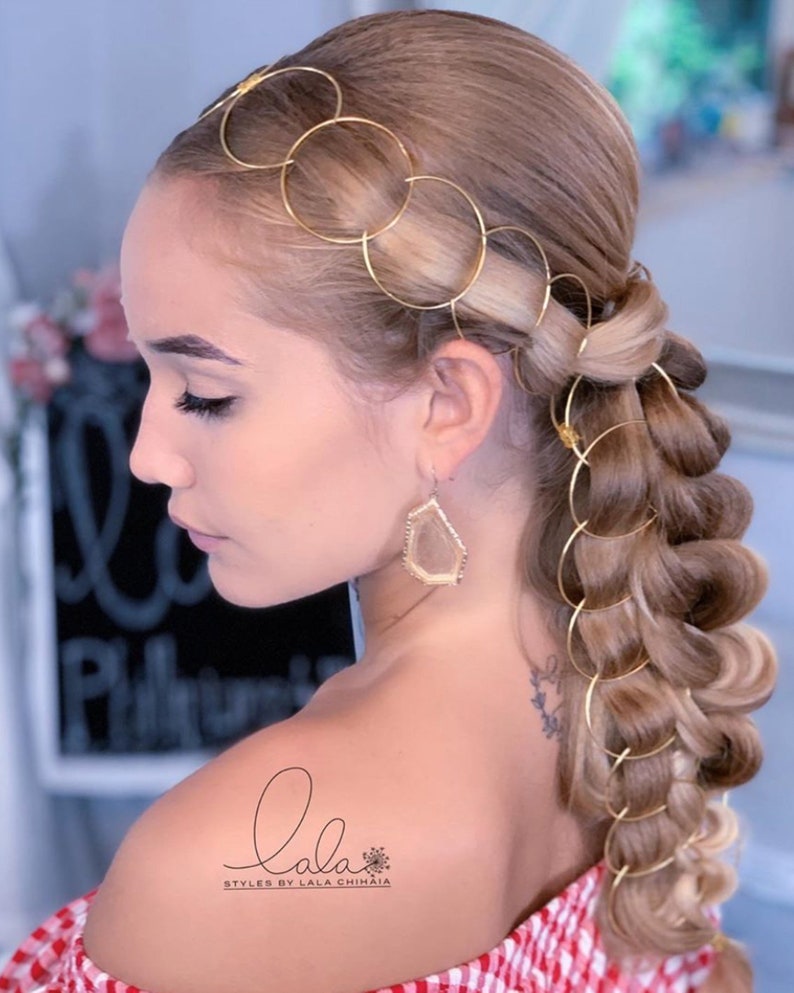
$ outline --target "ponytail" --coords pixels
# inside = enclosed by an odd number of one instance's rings
[[[736,889],[735,870],[720,857],[737,839],[736,817],[722,801],[723,792],[752,778],[763,755],[757,731],[747,712],[763,704],[774,688],[776,653],[762,632],[741,621],[764,595],[768,578],[764,562],[740,541],[752,514],[752,499],[743,483],[716,470],[731,438],[727,425],[692,394],[706,376],[702,356],[690,342],[656,326],[665,313],[653,283],[638,280],[620,312],[592,328],[579,362],[580,374],[551,399],[551,414],[535,408],[537,502],[523,539],[526,582],[545,595],[567,650],[568,670],[565,677],[566,734],[561,755],[562,790],[571,808],[606,830],[604,859],[610,874],[599,905],[599,921],[610,952],[623,957],[694,950],[718,938],[716,907]],[[721,967],[734,973],[737,991],[752,988],[739,977],[750,969],[740,947],[729,944]],[[653,330],[664,345],[648,355]],[[637,358],[649,366],[638,375]]]

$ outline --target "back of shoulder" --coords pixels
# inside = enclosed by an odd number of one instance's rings
[[[380,736],[373,742],[355,721],[296,720],[269,727],[228,750],[156,801],[129,831],[94,901],[84,935],[87,956],[111,976],[154,993],[214,993],[277,990],[281,993],[355,993],[427,975],[465,961],[502,940],[497,928],[483,933],[483,892],[475,878],[486,862],[463,818],[434,790],[439,781],[406,749],[384,747]]]

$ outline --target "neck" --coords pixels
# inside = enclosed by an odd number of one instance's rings
[[[358,578],[359,603],[365,635],[365,652],[357,665],[370,670],[385,669],[432,646],[435,655],[446,644],[453,664],[461,669],[461,649],[475,667],[483,647],[488,651],[487,675],[493,679],[500,664],[513,667],[519,657],[526,672],[527,657],[541,667],[557,647],[548,632],[541,603],[535,594],[521,587],[518,549],[526,518],[526,508],[509,509],[495,500],[487,513],[467,514],[449,499],[441,501],[467,547],[468,556],[463,577],[458,585],[426,586],[402,566],[400,549],[378,568]]]

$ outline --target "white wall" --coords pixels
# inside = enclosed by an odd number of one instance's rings
[[[673,327],[693,339],[712,356],[746,351],[794,363],[794,322],[790,303],[791,281],[794,270],[794,173],[779,163],[726,169],[723,175],[712,173],[685,179],[660,180],[646,184],[647,210],[641,212],[635,255],[648,265],[670,305]]]
[[[770,40],[773,47],[778,56],[789,47],[794,46],[794,0],[773,0],[771,8],[770,25]]]
[[[348,0],[304,0],[291,4],[246,0],[223,3],[182,0],[136,0],[132,3],[115,0],[0,0],[0,211],[0,225],[19,276],[23,294],[47,297],[78,266],[95,264],[116,253],[124,223],[139,188],[158,153],[223,88],[270,59],[295,50],[348,15]]]

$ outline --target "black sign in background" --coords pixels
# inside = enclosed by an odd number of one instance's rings
[[[61,755],[160,755],[191,751],[218,751],[257,729],[296,713],[324,679],[355,659],[347,583],[289,604],[262,609],[239,608],[223,600],[211,587],[204,554],[166,516],[167,488],[139,483],[129,472],[128,459],[148,381],[144,364],[101,363],[80,350],[74,356],[74,380],[55,394],[48,412],[57,634],[59,740]]]

